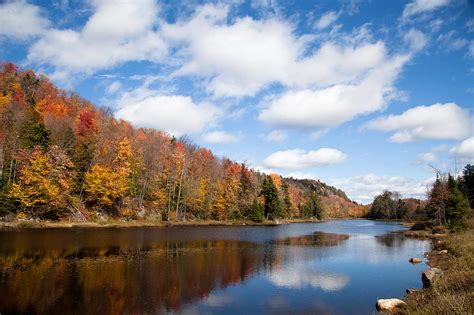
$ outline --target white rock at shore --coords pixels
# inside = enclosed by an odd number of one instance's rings
[[[391,312],[397,309],[402,308],[406,306],[406,303],[399,299],[393,298],[391,299],[381,299],[377,300],[376,307],[379,312]]]

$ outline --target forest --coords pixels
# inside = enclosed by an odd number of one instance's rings
[[[246,219],[259,222],[266,219],[343,217],[364,215],[365,208],[349,200],[344,192],[319,181],[284,178],[277,174],[265,174],[249,168],[246,164],[215,156],[210,150],[193,144],[188,137],[176,138],[162,131],[134,127],[126,121],[115,119],[109,109],[95,106],[75,93],[57,88],[46,76],[36,74],[31,70],[23,70],[11,63],[3,62],[0,72],[0,216],[7,220],[18,219],[96,221],[111,218],[165,221],[192,220],[233,220]]]
[[[375,197],[368,213],[368,218],[379,219],[393,219],[409,221],[417,221],[421,222],[428,221],[437,226],[446,226],[452,229],[460,229],[465,228],[469,217],[472,213],[471,209],[474,204],[474,165],[467,164],[457,178],[449,173],[443,174],[437,170],[436,179],[429,189],[426,201],[414,199],[402,199],[400,195],[396,192],[386,191]]]

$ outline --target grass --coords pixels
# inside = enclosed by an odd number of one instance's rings
[[[441,240],[434,240],[433,250],[428,256],[431,266],[439,268],[444,271],[442,277],[429,288],[409,295],[406,300],[408,306],[407,310],[408,314],[474,314],[474,220],[470,220],[469,227],[466,231],[450,234]],[[444,249],[448,250],[448,254],[440,254],[439,251]]]

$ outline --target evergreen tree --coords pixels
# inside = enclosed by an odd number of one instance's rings
[[[266,176],[263,181],[262,186],[261,194],[264,198],[264,214],[267,219],[272,218],[272,219],[276,218],[281,217],[281,207],[280,202],[278,196],[278,192],[276,187],[271,177],[270,176]]]
[[[429,217],[434,220],[436,224],[441,225],[446,224],[446,204],[448,193],[446,184],[438,175],[429,194],[428,202],[426,206],[426,210]]]
[[[289,187],[287,183],[285,182],[284,181],[282,185],[283,197],[283,203],[282,216],[285,217],[290,217],[291,213],[292,203],[291,205],[291,200],[289,194]]]
[[[474,165],[467,164],[463,170],[463,174],[460,179],[459,188],[466,197],[467,198],[471,208],[474,208]]]
[[[261,222],[264,218],[264,211],[262,205],[258,202],[257,198],[254,198],[254,200],[251,209],[249,218],[253,221],[256,222]]]
[[[466,224],[466,220],[469,212],[469,206],[468,202],[466,198],[459,189],[456,181],[452,175],[449,175],[448,180],[449,195],[446,201],[446,218],[449,226],[454,229],[464,228]]]

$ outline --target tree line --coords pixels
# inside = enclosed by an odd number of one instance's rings
[[[474,165],[467,164],[460,175],[456,178],[452,174],[442,175],[438,172],[435,180],[428,192],[426,201],[422,201],[414,199],[402,199],[400,195],[396,192],[386,191],[375,197],[367,217],[377,219],[393,219],[406,220],[429,221],[436,225],[443,225],[453,229],[461,229],[465,227],[469,216],[472,215],[472,208],[474,205]]]
[[[0,67],[0,216],[5,217],[51,219],[72,218],[80,220],[95,220],[112,216],[128,219],[144,218],[162,220],[201,219],[210,220],[250,219],[255,220],[301,217],[323,217],[322,196],[333,195],[348,201],[343,192],[318,181],[312,181],[311,185],[294,179],[286,179],[276,174],[267,175],[251,169],[243,163],[237,163],[226,158],[218,158],[210,150],[195,145],[186,137],[176,138],[164,132],[152,129],[134,128],[127,121],[115,119],[108,109],[96,107],[78,95],[55,87],[45,75],[37,75],[31,70],[21,70],[14,64],[5,62]]]

